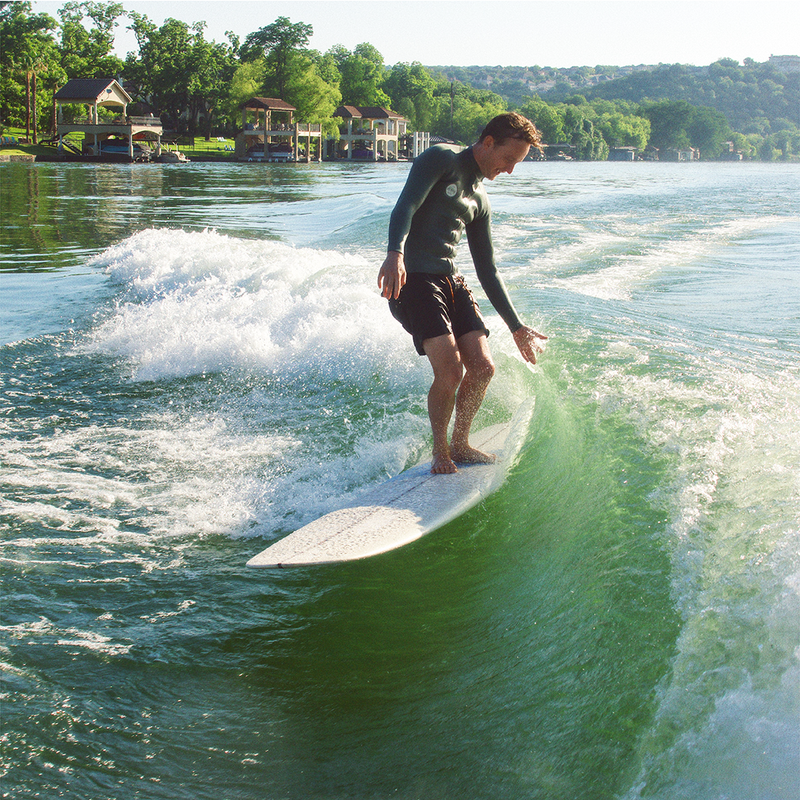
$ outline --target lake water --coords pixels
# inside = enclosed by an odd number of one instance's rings
[[[381,799],[420,800],[797,800],[800,748],[800,166],[744,164],[524,164],[489,185],[498,258],[511,295],[524,320],[551,338],[533,373],[516,359],[512,338],[484,299],[497,373],[476,425],[505,420],[525,398],[536,397],[535,413],[519,460],[500,492],[445,528],[396,552],[350,564],[279,571],[247,570],[244,562],[271,542],[401,470],[430,448],[425,396],[431,376],[375,288],[390,214],[409,165],[4,165],[0,170],[0,531],[3,796],[131,800]],[[473,277],[465,242],[459,266]]]

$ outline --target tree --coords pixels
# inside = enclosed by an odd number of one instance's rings
[[[235,125],[240,125],[241,109],[242,103],[259,94],[260,90],[264,83],[266,67],[263,57],[239,64],[232,77],[225,96],[223,100],[224,112],[228,120]]]
[[[418,62],[410,63],[397,63],[388,73],[384,81],[384,88],[390,98],[390,107],[408,119],[413,130],[430,130],[436,111],[437,105],[434,95],[436,83],[430,72]]]
[[[687,101],[676,102],[665,100],[656,102],[644,103],[640,106],[641,113],[651,122],[651,144],[659,149],[680,148],[685,148],[691,145],[687,130],[693,118],[693,108]]]
[[[643,117],[617,112],[601,114],[594,123],[608,145],[614,147],[634,147],[640,150],[644,150],[649,142],[651,128],[649,120]]]
[[[293,54],[291,61],[292,66],[286,87],[286,100],[296,108],[298,118],[304,122],[319,123],[328,131],[338,130],[338,126],[333,120],[333,113],[342,101],[342,96],[337,85],[330,83],[323,77],[312,56],[301,54]]]
[[[191,78],[191,53],[193,42],[192,33],[187,23],[171,18],[166,19],[159,29],[146,15],[130,12],[132,23],[131,27],[136,37],[139,50],[138,58],[133,54],[129,54],[125,66],[125,72],[135,85],[135,95],[138,100],[148,102],[161,112],[166,113],[175,124],[189,106],[189,86]]]
[[[701,107],[693,109],[692,117],[687,130],[692,147],[698,147],[703,158],[717,158],[722,151],[724,143],[730,140],[732,132],[726,118],[722,113],[711,108]]]
[[[309,39],[313,32],[313,26],[303,23],[293,23],[286,17],[280,16],[275,22],[248,35],[245,40],[241,55],[244,60],[253,60],[261,56],[265,57],[267,68],[267,91],[281,99],[285,99],[286,88],[290,77],[290,63],[294,54],[306,48]]]
[[[490,119],[506,110],[505,102],[497,95],[487,90],[477,90],[462,84],[452,83],[442,80],[437,87],[437,112],[430,132],[465,143],[474,143],[482,129]]]
[[[32,14],[30,2],[15,2],[0,7],[0,64],[2,71],[0,106],[4,117],[11,121],[24,122],[27,137],[32,137],[35,143],[38,139],[38,77],[60,78],[59,54],[51,33],[57,26],[56,20],[46,14]],[[21,102],[21,79],[25,85],[24,117]]]
[[[209,138],[214,117],[225,107],[225,99],[236,70],[236,42],[225,44],[206,41],[203,34],[205,23],[191,25],[169,17],[159,28],[145,16],[131,11],[132,26],[139,46],[138,57],[130,53],[125,66],[126,74],[136,86],[135,92],[137,99],[148,102],[170,117],[169,122],[193,136],[201,117],[205,118],[205,136]]]
[[[124,63],[112,53],[114,42],[114,29],[117,25],[118,18],[124,14],[122,3],[81,2],[71,1],[64,4],[59,10],[61,21],[61,41],[60,45],[61,63],[68,78],[88,78],[117,76],[122,69]],[[88,18],[94,25],[88,31],[83,21]]]
[[[555,108],[538,97],[534,97],[521,107],[520,112],[534,124],[542,135],[543,142],[550,144],[556,144],[564,141],[563,119]]]
[[[372,44],[361,43],[351,53],[339,45],[331,51],[341,77],[340,90],[344,102],[350,105],[361,106],[389,106],[391,100],[383,88],[385,77],[383,57]]]
[[[207,142],[211,137],[212,125],[218,113],[222,111],[225,97],[228,93],[230,84],[236,69],[235,50],[234,44],[228,45],[205,41],[202,28],[197,24],[191,47],[189,68],[191,73],[188,90],[190,109],[190,132],[194,132],[194,128],[201,115],[204,120],[204,132]]]
[[[654,103],[643,103],[640,108],[640,113],[649,119],[652,127],[651,143],[658,148],[676,148],[695,147],[700,149],[701,155],[707,158],[717,158],[722,151],[724,142],[731,140],[732,133],[724,115],[712,108],[691,106],[687,101],[661,101]]]

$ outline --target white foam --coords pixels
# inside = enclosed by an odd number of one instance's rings
[[[94,259],[120,287],[119,300],[76,347],[81,352],[114,357],[126,381],[162,383],[197,376],[202,379],[135,409],[128,408],[118,423],[60,428],[31,418],[26,436],[11,438],[2,479],[17,490],[0,499],[2,511],[27,521],[32,534],[22,533],[12,544],[9,559],[38,560],[38,547],[59,547],[64,564],[82,551],[107,562],[136,540],[143,555],[142,570],[161,569],[172,558],[183,558],[178,545],[165,542],[217,534],[232,536],[277,535],[331,510],[368,485],[385,479],[421,456],[430,434],[423,403],[430,379],[428,362],[416,354],[410,340],[390,314],[376,286],[377,265],[358,255],[227,237],[211,231],[189,232],[160,229],[143,231],[111,247]],[[493,394],[511,408],[525,388],[518,369],[496,377]],[[514,345],[501,322],[491,316],[497,358]],[[158,542],[173,548],[165,559]]]
[[[299,369],[345,373],[363,370],[366,362],[382,361],[396,339],[396,330],[388,332],[390,316],[375,287],[376,266],[359,257],[335,252],[293,248],[282,243],[236,239],[208,231],[200,233],[158,229],[144,231],[105,251],[95,261],[105,266],[114,279],[128,287],[115,313],[95,329],[89,349],[130,359],[136,380],[155,380],[236,369],[271,370],[293,375]]]

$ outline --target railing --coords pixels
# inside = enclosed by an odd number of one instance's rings
[[[60,124],[69,125],[92,126],[98,125],[103,126],[116,126],[127,127],[133,125],[151,127],[162,127],[162,122],[158,117],[146,116],[131,116],[126,118],[122,117],[117,117],[113,119],[101,119],[96,123],[92,117],[87,117],[69,120],[62,120]]]
[[[257,128],[252,126],[252,122],[248,124],[252,127],[246,127],[243,132],[247,135],[282,134],[290,135],[296,133],[317,133],[321,132],[321,124],[317,123],[309,123],[305,124],[301,123],[291,126],[281,124],[265,130],[264,127]]]
[[[127,124],[159,127],[163,125],[160,118],[152,116],[129,116]]]

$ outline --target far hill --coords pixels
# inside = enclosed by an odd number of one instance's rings
[[[767,62],[759,63],[747,58],[742,64],[732,59],[722,59],[708,66],[700,67],[679,64],[579,67],[563,69],[535,67],[427,67],[431,72],[482,89],[488,89],[504,98],[512,108],[521,106],[534,94],[549,102],[560,102],[576,95],[591,99],[624,100],[635,104],[650,100],[685,101],[694,106],[710,107],[724,114],[733,129],[742,133],[757,133],[763,136],[800,125],[800,59],[794,56],[772,58]]]

